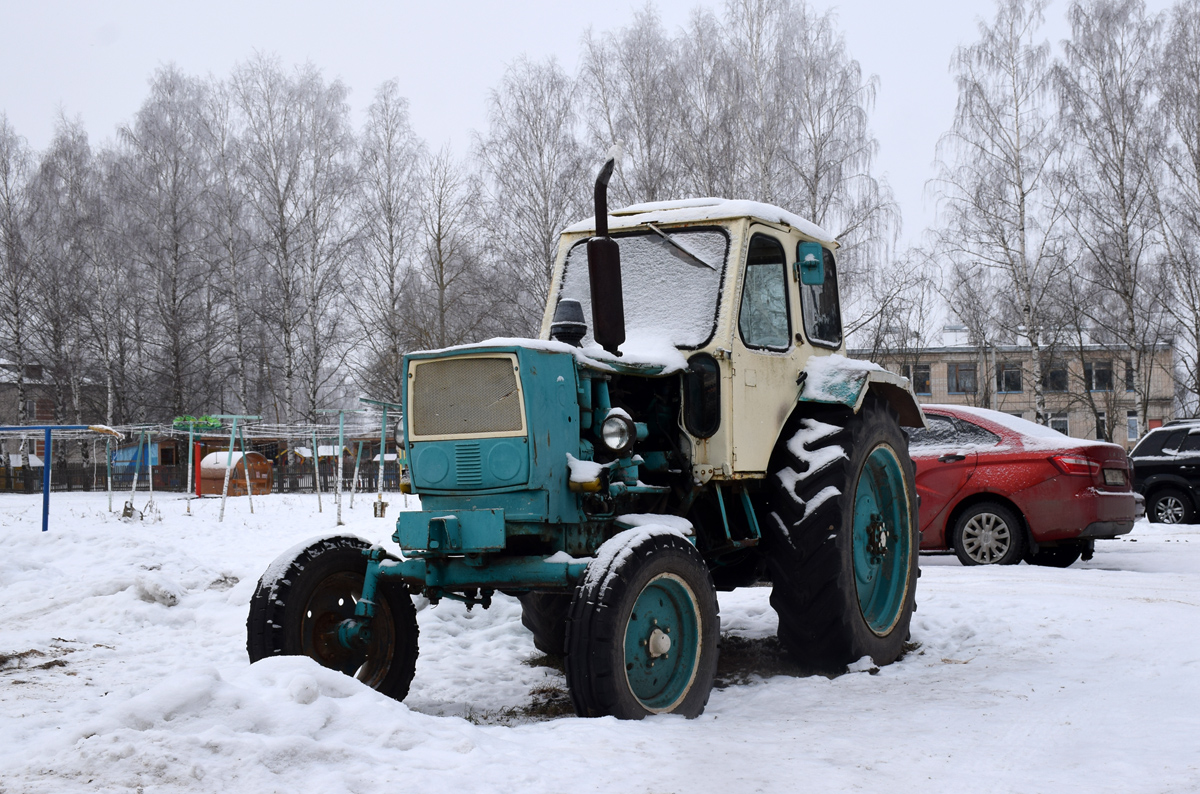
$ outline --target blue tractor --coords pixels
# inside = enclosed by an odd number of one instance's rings
[[[538,649],[564,657],[568,687],[578,715],[637,719],[659,712],[698,716],[709,698],[721,644],[717,592],[769,581],[782,645],[808,670],[836,672],[867,656],[880,666],[898,659],[907,640],[917,577],[917,501],[903,426],[920,427],[925,422],[906,379],[846,357],[840,313],[836,243],[824,230],[779,208],[754,202],[707,199],[642,204],[607,212],[608,160],[596,182],[596,216],[563,231],[540,339],[508,339],[406,356],[403,416],[410,491],[421,496],[421,510],[400,513],[390,550],[347,535],[317,539],[282,554],[263,576],[252,599],[247,626],[249,656],[306,655],[400,700],[407,695],[419,649],[413,595],[488,607],[497,592],[517,597]]]

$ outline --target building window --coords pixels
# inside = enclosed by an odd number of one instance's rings
[[[1130,443],[1139,437],[1138,426],[1138,412],[1135,410],[1127,410],[1127,439]]]
[[[1056,361],[1051,363],[1048,368],[1044,371],[1043,378],[1043,390],[1047,392],[1064,392],[1068,391],[1068,375],[1067,368],[1065,363]]]
[[[1134,391],[1135,385],[1135,373],[1132,362],[1132,361],[1128,359],[1124,361],[1125,367],[1125,387],[1126,391]]]
[[[929,364],[916,364],[911,367],[908,365],[901,366],[901,374],[905,377],[910,379],[914,392],[919,395],[932,395],[931,382],[931,368]]]
[[[1091,391],[1111,391],[1113,387],[1113,369],[1111,361],[1084,362],[1084,380],[1087,389]]]
[[[977,389],[976,380],[976,365],[972,363],[948,363],[947,387],[949,393],[976,393]]]
[[[1069,422],[1067,412],[1058,412],[1050,416],[1049,424],[1050,428],[1065,435],[1069,435]]]
[[[996,365],[997,393],[1022,393],[1022,365],[1018,362],[1004,362]]]
[[[1106,412],[1102,411],[1095,412],[1096,424],[1096,432],[1095,436],[1097,440],[1107,440]]]

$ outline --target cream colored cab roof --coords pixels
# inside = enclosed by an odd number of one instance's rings
[[[753,218],[791,227],[805,236],[833,247],[838,246],[831,233],[819,226],[777,206],[754,201],[721,199],[709,197],[670,201],[640,203],[610,212],[609,231],[632,228],[650,223],[666,225],[745,218]],[[563,234],[572,234],[595,231],[595,219],[593,215],[564,229]]]

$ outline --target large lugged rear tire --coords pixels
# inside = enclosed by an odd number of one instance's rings
[[[518,596],[522,606],[522,623],[533,635],[535,647],[547,655],[560,656],[565,655],[567,617],[572,598],[569,594],[529,592]]]
[[[566,678],[576,712],[581,717],[615,716],[621,719],[640,719],[650,714],[671,713],[694,718],[704,711],[716,671],[720,631],[716,594],[704,560],[692,544],[679,535],[636,529],[619,534],[604,544],[588,568],[572,602],[567,629]]]
[[[358,537],[338,536],[319,540],[282,554],[263,575],[252,598],[247,623],[247,650],[251,662],[279,655],[306,655],[328,668],[338,670],[399,701],[406,696],[415,673],[418,633],[414,606],[404,586],[398,583],[382,581],[376,592],[376,614],[371,623],[371,638],[364,649],[350,650],[339,643],[336,632],[341,621],[354,617],[354,608],[361,595],[367,561],[364,553],[371,545]]]
[[[789,423],[772,457],[768,488],[768,514],[762,523],[762,548],[773,584],[771,603],[779,615],[779,639],[797,661],[810,670],[835,673],[867,655],[878,665],[892,663],[902,654],[915,604],[915,588],[918,575],[918,542],[914,469],[895,412],[884,402],[869,396],[858,414],[832,408],[818,417],[797,418]]]

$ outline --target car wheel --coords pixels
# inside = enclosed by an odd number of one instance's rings
[[[956,554],[963,565],[1013,565],[1021,560],[1025,546],[1024,531],[1015,514],[1008,508],[996,503],[985,502],[973,506],[960,516],[953,531],[953,544]]]
[[[1183,492],[1175,489],[1165,489],[1156,492],[1150,500],[1147,512],[1149,520],[1154,523],[1169,524],[1187,524],[1192,523],[1194,513],[1190,501]]]

